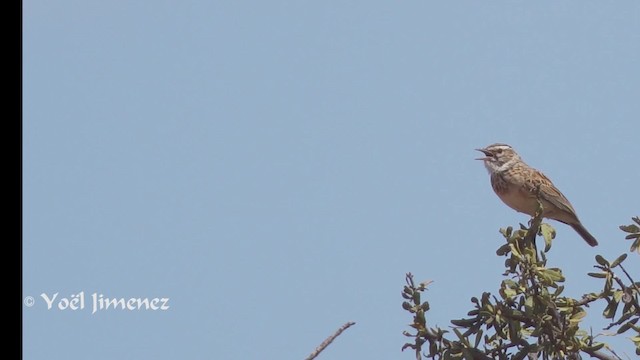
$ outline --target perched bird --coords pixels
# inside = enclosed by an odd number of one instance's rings
[[[497,143],[478,150],[486,156],[476,160],[482,160],[489,173],[493,190],[504,203],[516,211],[534,216],[538,205],[537,199],[538,195],[543,207],[543,217],[559,221],[572,227],[589,245],[594,246],[599,244],[581,223],[573,207],[567,199],[544,174],[526,164],[510,145]],[[539,185],[539,195],[535,194]]]

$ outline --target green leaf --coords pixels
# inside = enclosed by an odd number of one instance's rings
[[[555,229],[550,225],[546,223],[544,223],[540,225],[540,231],[543,237],[545,243],[545,247],[544,252],[548,252],[550,250],[552,241],[555,237],[556,233]]]
[[[505,238],[509,238],[511,236],[513,229],[510,225],[508,228],[504,229],[502,229],[501,227],[500,232]]]
[[[614,318],[619,303],[615,301],[610,301],[609,303],[603,312],[603,316],[606,318],[610,319]]]
[[[550,280],[554,282],[562,282],[564,281],[564,277],[562,274],[560,269],[556,268],[540,268],[539,271],[541,275]]]
[[[420,305],[420,307],[421,309],[426,312],[430,310],[430,307],[429,302],[425,302]]]
[[[464,343],[466,339],[463,335],[458,329],[454,328],[453,329],[453,330],[456,335],[459,339],[460,341]]]
[[[514,289],[507,287],[500,289],[500,292],[504,299],[509,299],[515,296],[516,296],[516,292]]]
[[[593,352],[597,351],[601,349],[605,346],[605,343],[597,343],[592,346],[585,346],[582,348],[586,351]]]
[[[575,314],[572,315],[569,321],[574,324],[576,324],[580,322],[587,314],[586,311],[582,310],[581,310]]]
[[[498,256],[502,256],[507,255],[510,251],[510,245],[507,243],[503,245],[496,251],[496,253]]]
[[[403,351],[408,348],[410,348],[415,349],[415,345],[408,343],[406,343],[402,346],[401,351]]]
[[[483,335],[483,330],[481,329],[479,330],[478,331],[476,335],[475,342],[475,343],[474,347],[477,348],[479,344],[482,339]]]
[[[509,334],[511,341],[516,342],[520,340],[521,338],[520,330],[521,330],[520,322],[516,321],[509,321],[508,326],[508,327]]]
[[[611,263],[611,268],[614,268],[624,261],[627,257],[627,255],[626,253],[621,255]]]
[[[467,328],[474,324],[477,321],[474,319],[453,319],[455,320],[451,320],[451,323],[456,326]]]
[[[634,224],[630,225],[622,225],[619,227],[622,231],[630,233],[636,233],[640,232],[640,227]]]
[[[596,278],[606,278],[607,276],[607,274],[605,273],[588,273],[588,277],[589,276]]]
[[[632,328],[634,324],[639,320],[636,317],[635,321],[630,321],[624,324],[617,330],[617,334],[621,334]]]
[[[474,356],[472,352],[467,348],[464,348],[462,349],[463,357],[466,360],[474,360]]]
[[[609,266],[609,262],[600,255],[596,255],[595,259],[597,263],[601,265],[602,266]]]
[[[622,323],[622,322],[627,320],[633,316],[637,316],[639,314],[638,313],[635,308],[635,304],[631,301],[628,301],[623,307],[623,315],[618,319],[618,323]],[[639,334],[640,332],[640,327],[638,330]],[[640,317],[638,318],[635,319],[640,319]]]
[[[403,302],[402,304],[402,308],[405,310],[412,312],[413,312],[412,306],[411,304],[407,302]]]
[[[525,299],[525,310],[529,310],[533,309],[534,303],[534,301],[533,296],[527,296]]]
[[[608,294],[610,294],[612,289],[613,284],[613,280],[611,275],[608,274],[607,278],[606,278],[604,287],[603,291]]]
[[[622,299],[625,294],[624,291],[620,290],[617,290],[613,292],[613,299],[617,302],[618,302]]]
[[[514,256],[519,259],[523,258],[521,253],[518,249],[515,243],[509,243],[510,250],[513,255]]]
[[[630,247],[630,251],[632,252],[637,251],[639,254],[640,252],[640,237],[634,241]]]

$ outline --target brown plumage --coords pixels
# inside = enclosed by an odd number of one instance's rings
[[[540,187],[539,196],[543,206],[543,217],[559,221],[572,227],[589,245],[594,246],[598,245],[597,241],[583,226],[570,202],[553,184],[543,173],[527,165],[514,150],[511,146],[504,144],[494,144],[485,148],[476,150],[483,152],[486,157],[479,159],[484,161],[485,166],[490,174],[493,190],[505,204],[517,211],[533,216],[537,208],[537,188]]]

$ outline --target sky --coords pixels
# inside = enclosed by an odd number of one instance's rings
[[[412,272],[418,281],[429,280],[427,324],[446,328],[472,308],[470,298],[488,291],[497,294],[505,261],[494,252],[504,243],[498,229],[525,223],[529,218],[506,207],[491,190],[489,178],[474,149],[498,142],[511,144],[528,164],[545,172],[572,203],[586,228],[601,242],[592,249],[568,226],[551,221],[557,232],[548,265],[561,267],[567,279],[565,295],[577,297],[601,289],[602,282],[588,277],[598,253],[611,260],[630,249],[619,227],[638,214],[638,142],[640,111],[640,3],[636,1],[543,1],[532,3],[508,1],[193,1],[35,1],[23,2],[23,350],[25,359],[246,359],[302,359],[343,323],[355,321],[319,358],[413,359],[411,351],[400,352],[411,317],[401,307],[405,273]],[[93,298],[157,299],[158,310],[91,310]],[[585,321],[602,333],[601,305],[595,305]],[[632,356],[629,339],[602,338],[612,343],[619,354]],[[631,254],[624,265],[640,281],[639,254]]]

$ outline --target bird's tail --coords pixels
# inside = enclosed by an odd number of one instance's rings
[[[574,224],[569,224],[589,245],[593,247],[598,245],[597,241],[587,230],[581,223],[578,223]]]

